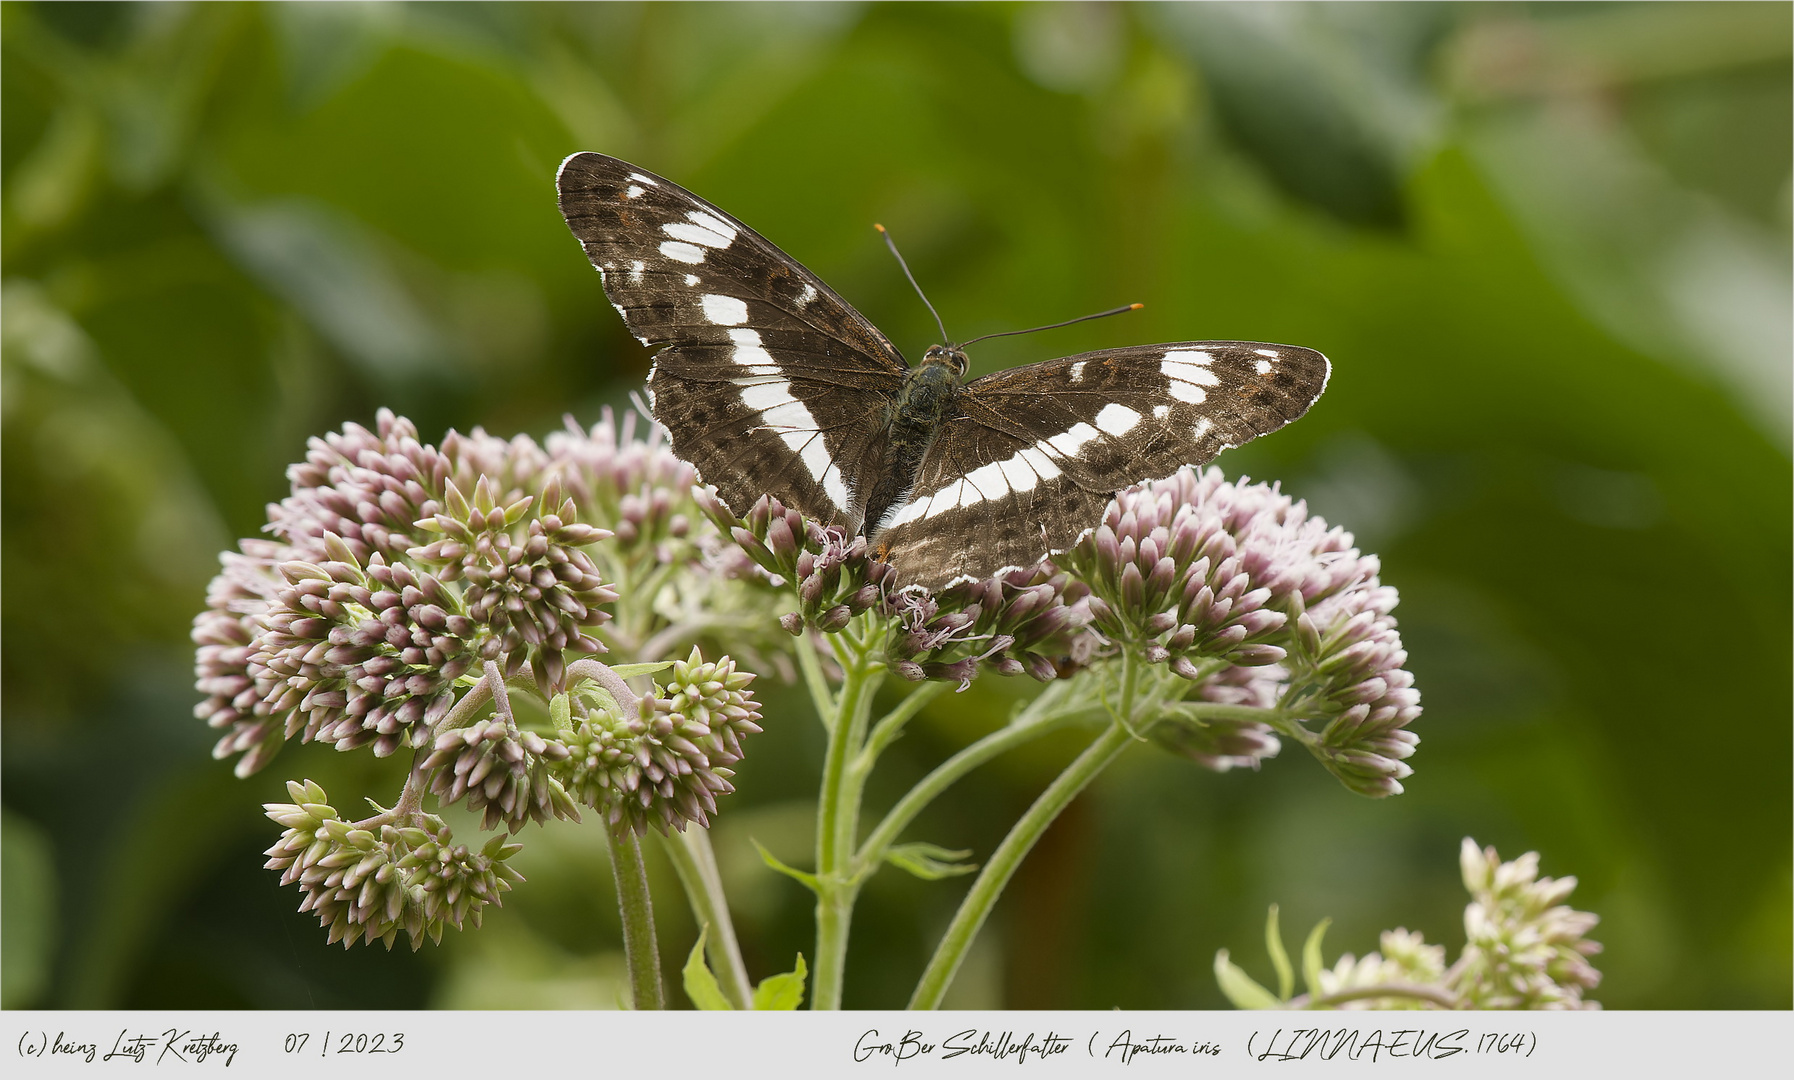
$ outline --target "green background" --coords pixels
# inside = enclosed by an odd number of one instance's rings
[[[1365,952],[1397,924],[1461,945],[1460,837],[1542,855],[1545,874],[1579,876],[1574,905],[1601,914],[1598,1000],[1620,1009],[1790,1007],[1790,8],[1787,4],[1315,5],[119,5],[3,4],[5,1004],[67,1007],[607,1007],[616,1003],[619,941],[600,833],[587,826],[526,831],[523,885],[484,927],[417,952],[330,948],[258,855],[276,834],[258,810],[292,777],[320,779],[343,809],[398,789],[391,762],[296,746],[247,782],[207,755],[215,735],[194,719],[188,627],[221,548],[258,530],[307,438],[393,406],[434,441],[450,426],[537,434],[627,400],[648,368],[556,212],[552,174],[567,152],[601,149],[668,176],[735,213],[829,281],[915,357],[935,332],[869,225],[888,224],[955,335],[965,338],[1142,300],[1143,313],[975,348],[974,371],[1114,345],[1213,337],[1300,343],[1329,353],[1333,385],[1301,424],[1221,459],[1228,474],[1275,478],[1381,555],[1426,708],[1407,794],[1375,803],[1351,795],[1295,750],[1253,772],[1213,775],[1142,746],[1127,754],[1051,831],[1012,885],[954,989],[954,1004],[999,1007],[1221,1007],[1210,966],[1218,946],[1268,981],[1261,920],[1278,901],[1291,938],[1330,914],[1329,951]],[[804,866],[822,738],[797,696],[767,685],[767,717],[715,832],[754,977],[786,969],[813,933],[806,894],[757,865],[747,837]],[[868,887],[848,965],[848,1005],[900,1006],[964,886],[886,873]],[[909,833],[983,855],[1075,748],[1062,743],[987,767]],[[873,782],[872,806],[999,720],[1026,685],[989,678],[933,708]],[[674,969],[695,935],[665,866],[656,865],[663,948]]]

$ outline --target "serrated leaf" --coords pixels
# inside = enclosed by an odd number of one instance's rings
[[[650,674],[673,667],[674,661],[663,661],[661,662],[618,665],[612,665],[611,669],[619,678],[628,679],[640,675]]]
[[[699,936],[690,953],[682,971],[684,990],[696,1009],[708,1011],[732,1011],[733,1007],[721,991],[719,983],[707,966],[704,951],[707,939],[708,923],[702,925]]]
[[[1283,1002],[1228,960],[1228,950],[1217,950],[1214,969],[1219,987],[1223,993],[1236,1008],[1250,1010],[1278,1009],[1283,1007]]]
[[[1266,927],[1266,942],[1271,961],[1278,978],[1279,995],[1282,1000],[1287,1000],[1292,996],[1294,987],[1294,973],[1288,956],[1281,940],[1278,905],[1272,904],[1269,908]]]
[[[1322,939],[1331,922],[1330,917],[1321,920],[1313,929],[1306,940],[1303,951],[1303,966],[1304,980],[1310,997],[1319,997],[1322,993],[1319,976],[1324,967],[1322,951]]]
[[[923,842],[890,846],[883,855],[886,861],[923,880],[938,880],[970,873],[978,869],[978,864],[961,862],[972,854],[970,849],[954,850]]]
[[[756,839],[750,839],[765,864],[772,869],[793,879],[814,892],[819,892],[819,885],[815,875],[792,868],[779,860],[763,845]]]
[[[753,1001],[755,1010],[774,1011],[794,1011],[801,1005],[807,976],[807,968],[803,955],[798,953],[793,971],[767,977],[755,988]]]

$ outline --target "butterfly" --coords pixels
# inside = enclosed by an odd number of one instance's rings
[[[1331,368],[1323,354],[1303,347],[1238,341],[1197,341],[1102,350],[1017,367],[965,381],[969,361],[961,345],[936,344],[912,367],[886,336],[810,271],[737,219],[666,179],[613,157],[585,151],[566,158],[557,175],[560,210],[602,278],[602,287],[635,338],[659,349],[648,382],[650,407],[678,455],[739,515],[767,494],[819,521],[864,535],[903,583],[933,588],[1027,566],[1068,549],[1097,525],[1115,491],[1213,460],[1214,456],[1301,417],[1324,390]]]

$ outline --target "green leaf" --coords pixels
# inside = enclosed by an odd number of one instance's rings
[[[611,670],[620,678],[627,679],[640,675],[655,673],[673,667],[674,661],[661,661],[663,662],[616,665],[611,666]]]
[[[1322,951],[1322,939],[1331,922],[1330,917],[1321,920],[1312,930],[1305,943],[1303,951],[1303,973],[1308,992],[1311,997],[1318,997],[1322,994],[1319,976],[1324,966]]]
[[[807,972],[807,967],[803,955],[798,953],[793,971],[771,976],[762,981],[755,989],[753,1002],[755,1010],[774,1011],[795,1011],[802,1003]]]
[[[971,849],[951,850],[924,841],[891,846],[884,854],[884,860],[923,880],[938,880],[970,873],[978,868],[978,864],[960,862],[972,854]]]
[[[819,884],[815,875],[795,869],[785,864],[772,855],[770,851],[756,839],[749,838],[765,863],[772,869],[793,879],[814,892],[819,892]]]
[[[1281,940],[1278,905],[1272,904],[1269,908],[1266,927],[1266,943],[1272,964],[1277,974],[1279,987],[1279,997],[1286,1001],[1292,996],[1294,987],[1294,975],[1291,963]]]
[[[683,986],[688,997],[699,1010],[710,1011],[732,1011],[733,1007],[721,991],[719,983],[707,965],[704,954],[708,930],[708,923],[702,925],[699,937],[693,947],[683,968]]]
[[[1229,960],[1227,949],[1217,950],[1214,968],[1219,988],[1236,1008],[1250,1010],[1279,1009],[1285,1004]]]
[[[556,694],[550,701],[549,712],[551,724],[557,731],[571,729],[570,695],[566,693]]]

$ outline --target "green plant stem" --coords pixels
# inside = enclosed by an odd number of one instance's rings
[[[856,778],[862,781],[870,772],[880,755],[901,733],[904,726],[930,702],[952,687],[951,683],[932,681],[917,687],[897,706],[875,723],[864,745],[854,759],[851,766]]]
[[[886,851],[913,819],[946,789],[976,768],[1007,751],[1061,728],[1071,721],[1100,713],[1100,706],[1087,700],[1063,707],[1055,707],[1065,695],[1066,682],[1055,682],[1010,724],[965,747],[933,770],[913,787],[884,817],[859,848],[854,865],[855,879],[862,879],[876,870]]]
[[[721,989],[738,1011],[752,1009],[752,991],[741,955],[707,830],[695,824],[663,837],[663,847],[673,864],[698,922],[710,929],[705,950]]]
[[[807,629],[804,637],[799,639],[795,649],[798,663],[818,717],[826,728],[832,724],[835,713],[835,700],[823,671],[813,643],[809,638]]]
[[[839,1009],[841,1001],[847,943],[857,886],[849,872],[858,820],[857,792],[850,780],[850,764],[864,740],[874,694],[885,670],[882,662],[873,658],[875,627],[870,616],[861,616],[830,640],[843,673],[843,683],[830,712],[823,714],[829,734],[817,820],[816,897],[817,942],[810,1003],[815,1010]]]
[[[638,837],[626,826],[607,829],[613,873],[615,880],[623,931],[624,947],[634,1007],[639,1010],[664,1009],[659,958],[646,870]]]
[[[998,846],[965,897],[930,961],[908,1005],[912,1009],[937,1009],[974,939],[1006,885],[1025,856],[1056,817],[1135,737],[1120,720],[1111,724],[1041,794]],[[1132,703],[1132,691],[1124,688],[1124,702]]]
[[[1199,720],[1231,720],[1257,722],[1278,725],[1286,719],[1279,709],[1195,701],[1186,701],[1167,707],[1168,711]]]

